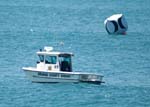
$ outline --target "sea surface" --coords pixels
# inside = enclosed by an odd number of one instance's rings
[[[150,5],[150,0],[75,0],[0,0],[0,107],[150,107]],[[84,83],[80,83],[76,84],[72,83],[43,84],[39,83],[33,83],[27,79],[21,68],[25,66],[36,66],[37,57],[36,52],[45,46],[53,46],[55,50],[57,50],[73,52],[75,55],[73,59],[73,67],[74,71],[89,72],[103,74],[105,83],[101,85],[97,85]],[[108,35],[104,27],[103,23],[106,18],[116,13],[121,13],[125,15],[129,27],[126,35]]]

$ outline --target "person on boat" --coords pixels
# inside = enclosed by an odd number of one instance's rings
[[[71,72],[70,63],[69,65],[68,61],[65,61],[65,60],[61,62],[61,69],[62,71],[66,71]]]

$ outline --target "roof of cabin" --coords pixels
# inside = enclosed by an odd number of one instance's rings
[[[40,51],[36,53],[39,55],[72,55],[73,57],[73,53],[67,52],[53,52],[49,51],[51,52],[44,51]]]

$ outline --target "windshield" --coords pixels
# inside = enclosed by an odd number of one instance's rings
[[[45,59],[45,63],[48,64],[56,64],[57,60],[57,57],[55,56],[46,56]]]

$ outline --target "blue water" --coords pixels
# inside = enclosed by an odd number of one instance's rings
[[[119,0],[121,1],[113,0],[0,0],[0,75],[0,107],[150,107],[150,16],[149,12],[150,10],[150,0]],[[45,46],[53,46],[57,50],[69,51],[75,54],[73,61],[74,71],[86,71],[103,74],[105,83],[101,85],[85,84],[62,83],[54,84],[47,84],[33,83],[27,79],[24,73],[21,69],[24,66],[35,66],[37,61],[36,52],[39,48],[43,48]],[[107,17],[116,13],[123,13],[127,19],[129,28],[127,34],[128,35],[108,35],[104,27],[103,22]],[[64,46],[60,46],[59,43],[64,43]]]

